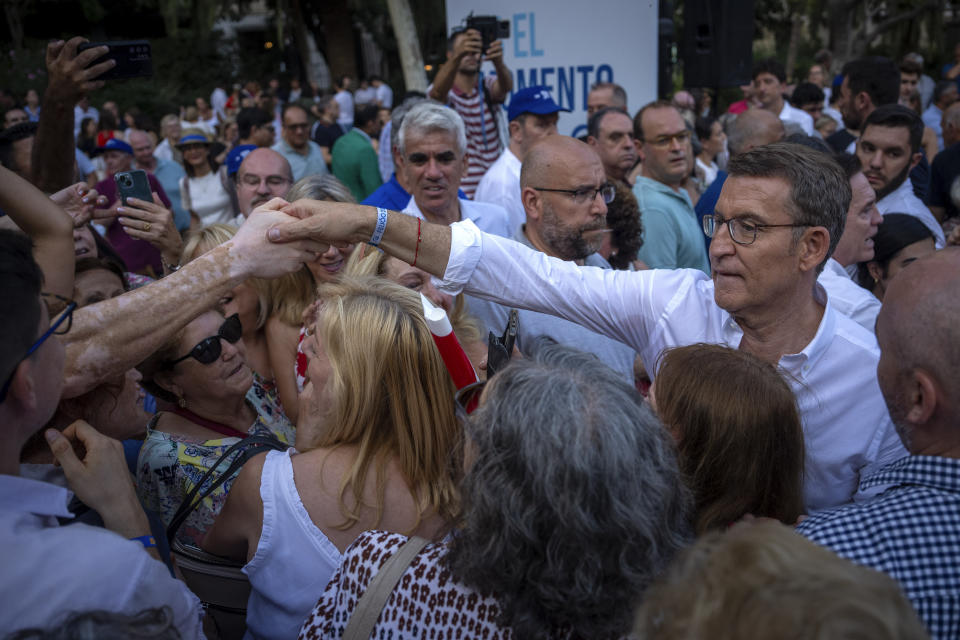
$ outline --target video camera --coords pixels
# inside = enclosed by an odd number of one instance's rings
[[[474,29],[480,32],[482,40],[482,50],[485,54],[492,42],[496,40],[505,39],[510,37],[510,20],[500,20],[495,16],[474,16],[472,12],[465,20],[465,29]]]

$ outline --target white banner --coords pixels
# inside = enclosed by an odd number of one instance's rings
[[[559,132],[577,137],[586,134],[586,101],[589,88],[594,82],[614,82],[624,87],[628,97],[628,108],[631,116],[646,103],[656,98],[657,80],[657,19],[658,3],[647,0],[592,0],[588,2],[573,2],[569,0],[486,0],[482,2],[463,0],[446,0],[448,32],[462,25],[471,11],[476,15],[493,15],[510,22],[510,38],[503,41],[505,63],[513,74],[514,91],[533,85],[546,85],[559,105],[573,111],[560,114]],[[483,72],[492,72],[492,63],[484,63]]]

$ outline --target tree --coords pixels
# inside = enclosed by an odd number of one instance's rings
[[[386,0],[389,10],[398,46],[406,89],[408,91],[426,91],[428,85],[415,24],[408,0]]]
[[[881,0],[827,0],[825,8],[829,33],[829,47],[833,53],[838,67],[850,60],[863,56],[876,39],[902,24],[928,13],[943,9],[943,3],[937,0],[909,0],[897,2],[885,2]]]

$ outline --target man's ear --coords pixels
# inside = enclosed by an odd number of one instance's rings
[[[17,402],[28,412],[37,410],[39,401],[37,395],[38,384],[39,380],[35,379],[37,372],[33,362],[28,358],[18,364],[11,377],[10,385],[7,391],[5,402]]]
[[[521,201],[528,219],[539,220],[541,216],[541,194],[535,189],[531,187],[524,187],[521,191]]]
[[[905,419],[912,424],[921,426],[929,422],[936,409],[937,401],[937,384],[934,378],[926,370],[918,368],[911,371],[908,377],[909,387],[907,391],[906,400],[908,404]]]
[[[635,139],[634,144],[638,154],[638,157],[641,162],[645,161],[645,154],[643,150],[643,142],[639,139]]]
[[[912,155],[910,167],[911,171],[918,165],[922,157],[921,153],[917,152]]]
[[[512,142],[516,142],[519,144],[521,140],[521,126],[519,120],[514,120],[509,122],[508,127],[509,137]]]
[[[597,145],[597,139],[593,136],[588,136],[586,141],[588,145],[595,146]]]
[[[826,260],[827,253],[829,250],[830,238],[829,233],[825,227],[820,226],[817,226],[806,229],[798,244],[797,251],[800,269],[805,272],[810,270],[814,270],[822,263]]]
[[[871,98],[867,92],[862,91],[853,96],[853,106],[858,113],[870,113],[875,107],[872,102]]]

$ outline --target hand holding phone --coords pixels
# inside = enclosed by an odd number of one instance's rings
[[[115,65],[94,77],[98,80],[107,80],[143,77],[149,77],[153,75],[151,42],[145,40],[136,40],[81,44],[78,48],[79,52],[94,48],[107,47],[106,53],[98,57],[96,61],[102,61],[101,58],[115,61]]]

